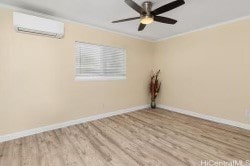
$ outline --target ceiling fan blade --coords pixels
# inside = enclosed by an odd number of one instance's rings
[[[146,26],[146,24],[143,24],[141,22],[138,28],[138,31],[142,31]]]
[[[122,19],[120,20],[114,21],[111,23],[117,23],[129,21],[133,20],[140,19],[140,17],[134,17],[132,18]]]
[[[154,18],[154,22],[155,21],[168,24],[174,24],[178,21],[170,18],[158,16],[155,16]]]
[[[177,0],[175,1],[174,1],[163,6],[158,8],[151,12],[153,15],[158,15],[171,10],[176,8],[186,3],[185,2],[184,0]]]
[[[144,11],[144,9],[136,3],[134,1],[130,0],[125,0],[125,3],[129,6],[140,14]]]

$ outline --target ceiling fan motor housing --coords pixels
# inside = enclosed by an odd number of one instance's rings
[[[144,11],[141,13],[141,21],[140,21],[141,23],[146,25],[147,24],[151,24],[154,20],[154,16],[151,14],[152,4],[153,6],[152,2],[148,1],[146,1],[142,3],[142,7]]]
[[[151,16],[151,12],[153,3],[149,1],[146,1],[142,3],[142,6],[144,10],[145,11],[141,13],[143,14],[146,14],[147,16]]]

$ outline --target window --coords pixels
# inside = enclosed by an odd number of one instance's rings
[[[75,42],[76,48],[76,80],[111,80],[126,79],[126,54],[124,49],[98,45],[88,44],[90,43]]]

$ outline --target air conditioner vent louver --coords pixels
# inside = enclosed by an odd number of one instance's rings
[[[25,28],[18,27],[17,30],[19,31],[17,32],[30,33],[38,35],[46,36],[53,37],[57,37],[57,34],[53,33],[51,33],[40,31],[33,30]]]
[[[13,14],[13,22],[15,29],[19,32],[25,33],[29,33],[33,34],[46,36],[58,38],[62,38],[64,34],[64,24],[60,22],[48,19],[38,17],[24,14],[15,12]]]

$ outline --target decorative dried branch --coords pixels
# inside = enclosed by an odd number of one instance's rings
[[[151,89],[149,89],[151,94],[151,100],[155,100],[158,95],[158,94],[160,90],[161,84],[162,83],[158,81],[160,71],[159,69],[156,73],[151,76],[150,84],[149,88]]]

